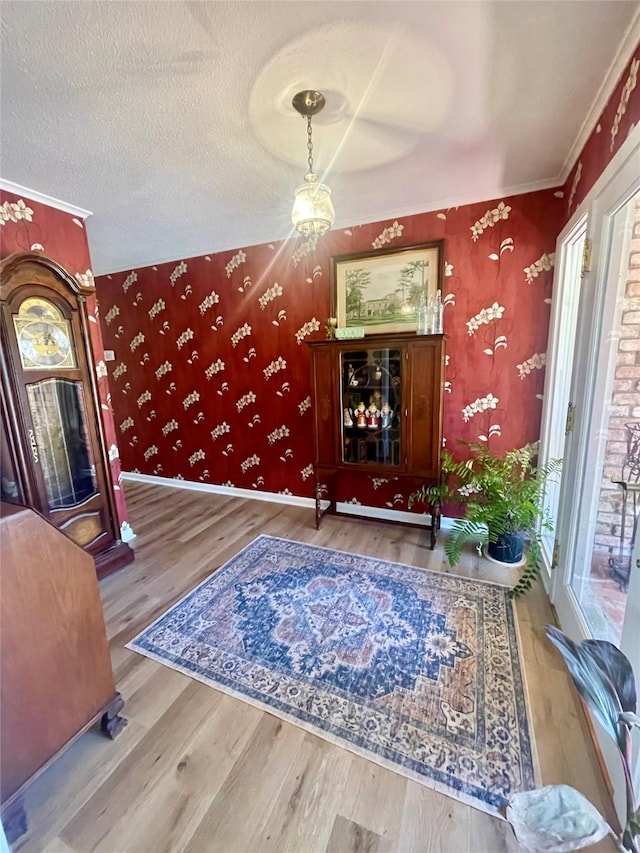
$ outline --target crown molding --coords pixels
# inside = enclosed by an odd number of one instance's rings
[[[640,122],[632,128],[607,166],[599,176],[584,198],[577,207],[558,236],[557,241],[558,246],[574,228],[581,219],[586,216],[590,208],[606,188],[625,167],[629,160],[635,159],[637,163],[640,156]]]
[[[374,212],[366,221],[338,221],[331,231],[351,229],[408,216],[431,213],[471,204],[484,203],[489,204],[498,199],[549,189],[560,189],[564,183],[559,177],[511,187],[501,187],[468,195],[443,199],[413,207]],[[297,239],[298,235],[291,230],[287,235],[257,242],[245,242],[212,250],[210,245],[199,250],[192,250],[182,255],[175,254],[150,261],[142,261],[102,272],[94,260],[94,276],[99,277],[106,277],[117,274],[204,256],[237,251],[251,246],[285,242],[290,239]]]
[[[25,187],[10,181],[0,179],[0,189],[10,192],[14,194],[65,212],[80,218],[85,219],[92,215],[92,212],[34,190]]]
[[[577,136],[564,161],[559,180],[562,185],[566,182],[572,169],[595,127],[620,78],[640,41],[640,6],[639,6],[621,41],[589,111],[582,124]]]
[[[442,199],[421,205],[387,211],[376,212],[365,222],[358,222],[342,223],[339,219],[332,231],[372,224],[402,217],[434,212],[474,204],[485,203],[489,204],[498,199],[561,187],[560,177],[551,178],[514,186],[500,186],[475,193]]]

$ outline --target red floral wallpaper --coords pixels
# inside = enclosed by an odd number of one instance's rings
[[[0,190],[0,257],[4,258],[16,252],[40,251],[60,263],[71,275],[89,282],[93,281],[89,249],[84,222],[71,214],[30,199]],[[128,528],[126,503],[120,485],[121,468],[109,386],[104,359],[104,348],[98,316],[97,298],[93,296],[88,299],[91,341],[97,373],[102,418],[105,430],[120,527],[125,534]]]
[[[580,154],[564,186],[565,205],[563,219],[563,224],[568,221],[620,147],[630,131],[640,120],[640,88],[638,79],[640,71],[640,44],[639,44],[608,101],[595,127]]]
[[[339,230],[323,237],[314,251],[301,241],[266,244],[124,272],[97,279],[104,341],[117,355],[109,369],[123,468],[138,473],[311,497],[313,488],[309,366],[305,341],[324,336],[324,323],[330,311],[331,256],[385,247],[406,246],[442,238],[445,242],[445,332],[449,334],[444,433],[449,446],[458,438],[484,441],[501,450],[538,440],[555,245],[563,202],[550,190]],[[406,495],[392,479],[343,480],[338,500],[406,510]]]

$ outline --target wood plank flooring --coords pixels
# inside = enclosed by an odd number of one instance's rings
[[[296,727],[124,648],[128,640],[261,532],[447,572],[441,545],[431,553],[427,533],[417,528],[327,516],[320,531],[313,529],[313,510],[137,483],[125,484],[132,526],[137,534],[135,563],[100,583],[117,684],[125,700],[128,726],[114,743],[92,730],[81,737],[32,786],[24,799],[31,828],[15,848],[24,853],[283,853],[503,853],[519,850],[507,824],[381,768]],[[540,586],[517,603],[525,669],[543,783],[572,783],[602,809],[610,807],[581,709],[559,658],[543,634],[553,615]],[[504,581],[500,570],[470,553],[455,571],[472,577]],[[606,842],[592,849],[601,853],[614,849]]]

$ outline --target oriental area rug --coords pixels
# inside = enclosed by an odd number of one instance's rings
[[[505,587],[262,534],[136,637],[128,647],[423,784],[495,815],[513,793],[535,787],[532,735],[527,716],[513,604]]]

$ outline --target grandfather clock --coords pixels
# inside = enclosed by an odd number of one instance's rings
[[[99,408],[96,377],[90,344],[86,297],[94,292],[93,287],[81,284],[54,261],[42,255],[28,253],[9,256],[0,264],[0,338],[2,349],[1,398],[1,499],[31,506],[94,557],[99,578],[132,561],[134,552],[120,538],[105,439]]]

